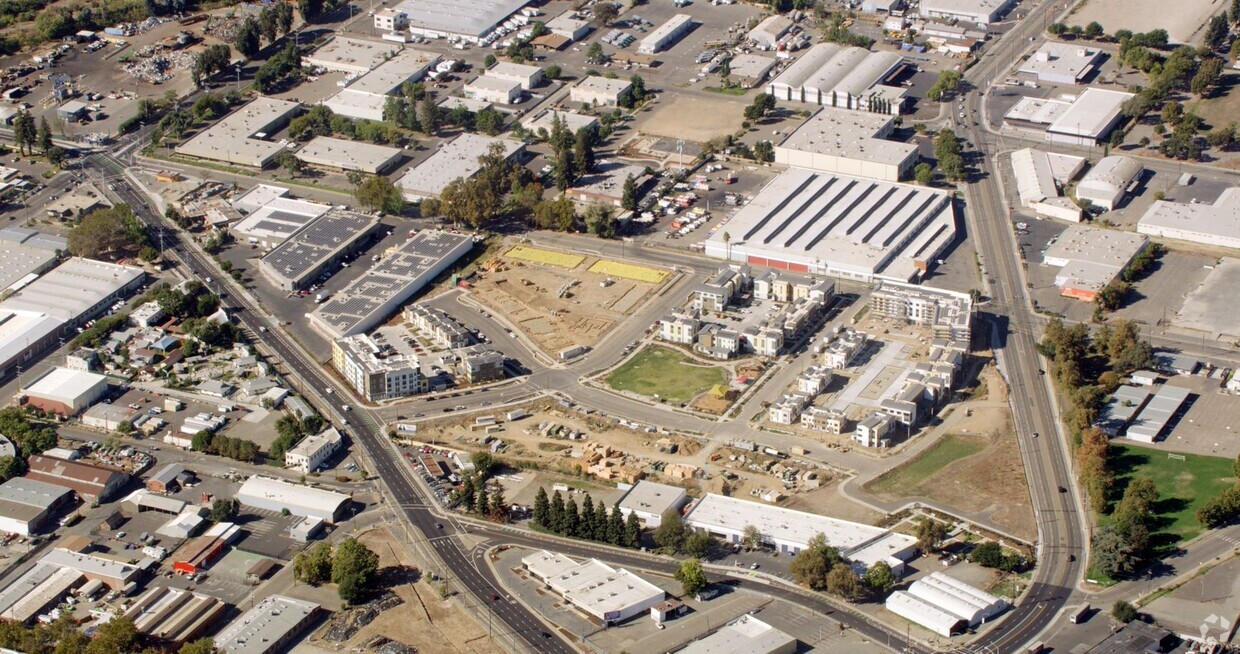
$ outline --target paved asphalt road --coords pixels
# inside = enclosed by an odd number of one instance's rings
[[[986,315],[981,328],[994,330],[1001,369],[1012,388],[1012,403],[1017,433],[1039,531],[1039,558],[1027,593],[998,629],[990,630],[972,644],[977,649],[989,648],[999,652],[1015,652],[1047,630],[1065,604],[1069,602],[1084,570],[1087,550],[1079,501],[1067,454],[1069,446],[1059,428],[1057,415],[1035,343],[1042,329],[1025,293],[1022,269],[996,164],[988,156],[976,163],[975,180],[965,188],[971,235],[981,257],[989,301],[979,309]],[[1046,0],[998,43],[965,76],[973,86],[983,89],[1041,37],[1040,12],[1053,12],[1054,6]],[[982,93],[971,90],[963,100],[965,115],[961,127],[964,137],[976,144],[982,144]]]

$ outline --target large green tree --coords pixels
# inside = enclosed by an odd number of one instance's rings
[[[676,580],[681,582],[683,592],[686,597],[692,597],[700,590],[704,588],[709,584],[702,567],[700,559],[696,558],[691,558],[682,562],[675,575]]]
[[[367,176],[367,177],[355,187],[354,195],[361,205],[375,211],[383,211],[395,214],[403,210],[404,200],[402,193],[388,177],[380,175]]]
[[[129,205],[121,204],[111,208],[94,210],[85,216],[68,234],[68,248],[73,255],[89,258],[114,261],[121,258],[134,256],[144,247],[151,245],[147,227],[134,214]]]
[[[341,599],[350,604],[355,604],[369,595],[371,583],[378,568],[378,556],[371,550],[353,538],[346,538],[337,545],[333,554],[331,566],[331,579],[337,586],[338,593]]]
[[[293,562],[294,578],[298,581],[316,586],[326,583],[332,579],[332,553],[331,548],[326,542],[320,542],[296,555]]]
[[[670,509],[662,513],[660,525],[655,530],[653,536],[655,542],[660,548],[673,553],[680,552],[689,533],[689,529],[685,524],[678,510]]]

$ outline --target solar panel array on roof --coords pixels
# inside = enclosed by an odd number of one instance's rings
[[[305,285],[333,261],[342,255],[364,238],[378,225],[379,219],[375,216],[344,210],[332,210],[306,224],[260,261],[261,271],[286,290],[295,290]]]
[[[311,317],[313,325],[335,339],[364,332],[377,324],[472,248],[472,237],[467,234],[455,234],[434,230],[424,230],[387,255],[383,260],[314,312]]]

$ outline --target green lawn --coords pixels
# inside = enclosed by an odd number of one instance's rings
[[[866,485],[866,490],[883,495],[905,496],[916,494],[916,490],[919,485],[937,472],[953,462],[985,450],[986,444],[960,435],[950,434],[925,450],[907,464],[892,470],[879,477]]]
[[[1186,454],[1183,461],[1169,457],[1166,452],[1138,446],[1112,442],[1109,460],[1117,475],[1117,497],[1131,480],[1148,477],[1156,484],[1160,500],[1152,507],[1155,515],[1153,541],[1155,547],[1161,549],[1174,547],[1199,535],[1204,530],[1196,518],[1196,511],[1210,499],[1236,483],[1232,459]],[[1109,516],[1101,516],[1100,523],[1109,522]]]
[[[739,96],[744,95],[749,92],[750,89],[738,86],[728,87],[706,86],[708,87],[704,87],[706,91],[729,95]]]
[[[687,402],[716,384],[725,384],[728,380],[728,372],[720,367],[697,364],[693,359],[672,349],[654,346],[644,349],[608,376],[607,383],[614,389],[636,393],[678,403]]]

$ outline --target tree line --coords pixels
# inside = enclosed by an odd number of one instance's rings
[[[533,523],[542,529],[558,535],[636,549],[641,546],[641,528],[635,513],[630,513],[626,521],[617,505],[608,510],[601,500],[595,503],[589,494],[585,494],[580,509],[574,497],[566,499],[557,489],[549,498],[544,488],[540,487],[535,498],[532,516]]]

